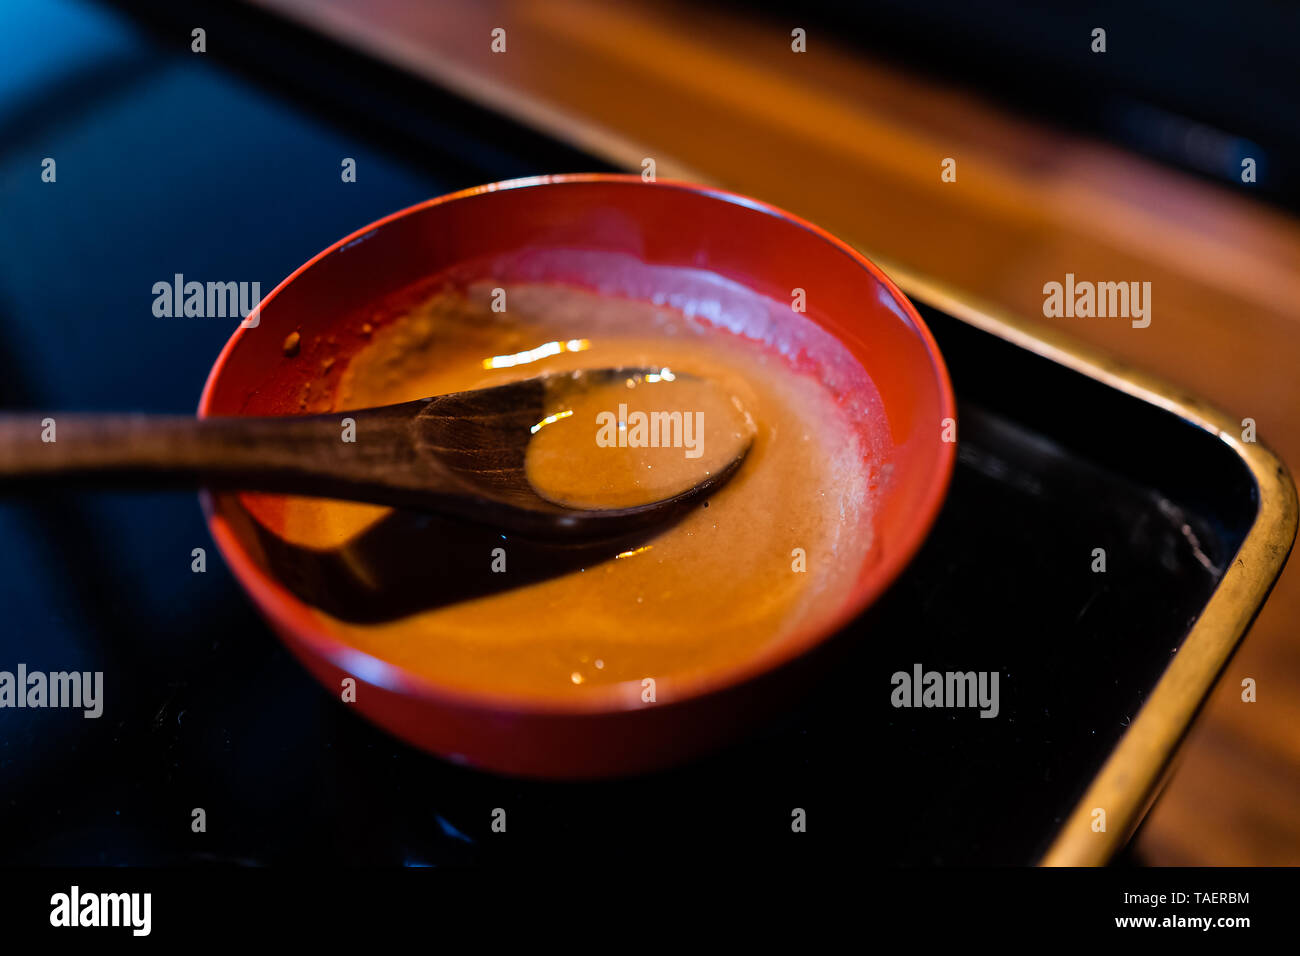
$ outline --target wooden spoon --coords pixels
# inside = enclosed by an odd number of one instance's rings
[[[0,415],[0,487],[15,481],[45,485],[54,480],[84,478],[151,485],[188,484],[348,499],[451,515],[507,530],[546,536],[619,534],[664,521],[729,479],[750,448],[747,438],[723,467],[702,471],[697,482],[672,496],[632,507],[590,508],[567,506],[542,498],[525,473],[526,448],[541,422],[586,390],[627,379],[658,375],[659,369],[616,368],[550,374],[498,386],[385,406],[309,416],[196,418],[137,414],[65,415]]]

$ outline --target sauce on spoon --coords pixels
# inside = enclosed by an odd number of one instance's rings
[[[742,455],[756,436],[756,425],[738,397],[713,381],[664,368],[656,372],[631,375],[622,380],[589,384],[569,390],[558,388],[548,415],[536,424],[527,449],[525,467],[528,482],[544,498],[569,507],[597,510],[632,507],[667,499],[686,492]]]

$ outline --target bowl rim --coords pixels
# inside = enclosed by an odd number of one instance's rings
[[[655,703],[647,705],[622,682],[593,688],[570,699],[546,699],[495,691],[479,691],[447,686],[383,660],[331,636],[316,621],[317,612],[256,564],[217,506],[212,491],[202,488],[200,498],[212,536],[236,579],[275,628],[347,674],[390,691],[445,706],[500,713],[569,716],[593,716],[660,708],[735,688],[787,666],[832,639],[879,598],[911,562],[932,527],[945,500],[956,458],[956,442],[941,442],[928,472],[928,486],[914,519],[874,568],[865,583],[855,583],[849,596],[820,628],[800,630],[726,667],[693,677],[657,679]],[[357,229],[310,258],[274,287],[256,306],[259,314],[278,294],[324,259],[370,236],[389,223],[440,205],[493,192],[569,184],[619,184],[682,190],[737,205],[784,220],[812,234],[862,267],[885,289],[925,348],[939,392],[942,419],[956,419],[956,403],[946,365],[931,332],[912,303],[878,266],[852,246],[817,225],[768,203],[717,187],[666,178],[647,183],[635,173],[573,173],[523,177],[463,189],[408,206]],[[197,407],[198,418],[208,417],[218,381],[243,337],[257,328],[239,325],[221,350],[208,375]]]

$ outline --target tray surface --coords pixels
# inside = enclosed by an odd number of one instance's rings
[[[105,718],[85,721],[76,712],[0,710],[1,863],[113,863],[327,861],[425,865],[500,859],[687,853],[751,854],[794,861],[836,856],[904,862],[1032,862],[1039,858],[1171,659],[1245,536],[1258,506],[1251,474],[1230,448],[1179,418],[921,304],[949,364],[960,403],[959,461],[950,497],[923,552],[882,602],[853,625],[842,663],[803,705],[729,750],[685,769],[632,781],[577,786],[507,781],[451,766],[409,749],[348,713],[301,670],[260,622],[217,558],[192,495],[55,494],[0,505],[0,668],[105,671]],[[217,320],[154,318],[150,288],[179,271],[204,279],[258,279],[266,291],[306,258],[361,223],[434,194],[514,176],[605,167],[597,161],[414,85],[370,87],[367,67],[348,62],[349,93],[335,95],[323,66],[341,53],[301,43],[295,59],[249,74],[236,58],[196,57],[115,13],[71,3],[30,18],[0,13],[0,31],[51,30],[67,38],[66,60],[14,66],[28,73],[0,93],[0,202],[0,407],[190,411],[230,324]],[[999,671],[1000,713],[892,708],[890,676],[920,663],[926,670]],[[57,186],[32,173],[45,155],[59,157]],[[808,810],[809,832],[796,840],[788,825],[793,807]],[[508,843],[489,831],[494,807],[508,809]],[[190,809],[207,809],[208,833],[190,833]],[[358,182],[340,183],[341,158],[357,158]],[[194,547],[208,548],[208,573],[190,572]],[[1107,573],[1092,572],[1093,548],[1106,549]]]

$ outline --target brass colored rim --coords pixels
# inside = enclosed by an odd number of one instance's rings
[[[1103,866],[1126,843],[1157,796],[1182,738],[1284,567],[1297,533],[1297,489],[1285,464],[1263,444],[1240,441],[1241,424],[1225,412],[1142,371],[1130,368],[1060,333],[977,306],[961,294],[873,257],[909,296],[1012,343],[1168,411],[1205,430],[1229,445],[1251,470],[1259,492],[1259,509],[1246,537],[1213,594],[1133,722],[1101,768],[1039,862],[1045,866]],[[1106,810],[1106,831],[1093,832],[1093,808]]]

